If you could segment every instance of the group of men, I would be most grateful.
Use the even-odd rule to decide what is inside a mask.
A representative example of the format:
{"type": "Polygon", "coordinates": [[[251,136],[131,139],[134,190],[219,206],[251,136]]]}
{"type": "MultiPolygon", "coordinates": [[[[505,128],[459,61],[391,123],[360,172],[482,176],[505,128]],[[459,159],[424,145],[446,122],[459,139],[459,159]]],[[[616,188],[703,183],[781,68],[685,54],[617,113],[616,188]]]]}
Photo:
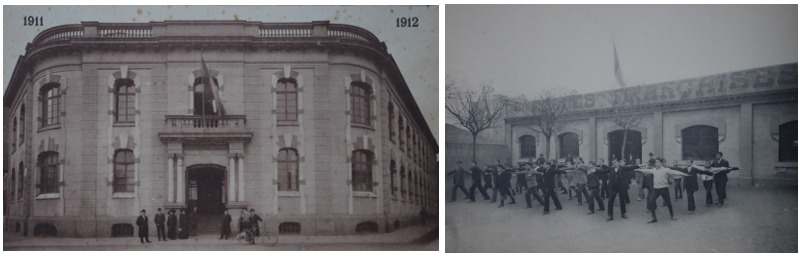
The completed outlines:
{"type": "Polygon", "coordinates": [[[543,215],[548,214],[552,200],[556,210],[561,210],[562,206],[555,190],[560,189],[572,199],[571,194],[576,193],[577,205],[582,205],[583,195],[588,204],[589,214],[606,210],[602,198],[607,198],[607,221],[614,220],[613,209],[616,205],[620,207],[621,218],[626,219],[626,205],[630,203],[628,191],[633,179],[637,179],[639,195],[638,200],[647,199],[647,208],[653,217],[648,223],[657,222],[655,211],[657,197],[663,197],[663,206],[668,208],[673,221],[675,218],[670,199],[669,186],[673,179],[675,186],[675,195],[684,188],[688,203],[687,214],[693,214],[695,210],[694,192],[698,190],[697,175],[701,175],[706,192],[706,203],[709,207],[713,202],[711,190],[715,184],[719,207],[723,206],[726,196],[727,173],[738,168],[731,168],[721,152],[717,152],[715,160],[706,162],[706,166],[694,165],[690,159],[683,165],[678,165],[676,160],[672,166],[668,166],[664,158],[655,158],[650,152],[648,164],[642,164],[639,159],[623,160],[614,160],[608,167],[602,158],[597,162],[590,161],[587,165],[579,156],[576,160],[569,155],[562,164],[553,159],[548,161],[541,154],[539,159],[519,164],[518,168],[507,166],[498,161],[493,165],[486,165],[485,169],[480,169],[474,161],[468,172],[464,169],[461,161],[457,162],[458,168],[448,173],[453,176],[453,185],[450,202],[456,201],[456,195],[459,188],[472,203],[476,201],[475,191],[479,191],[485,199],[493,203],[497,201],[497,195],[501,195],[499,208],[504,207],[505,199],[510,198],[509,204],[516,204],[511,180],[514,175],[517,179],[516,189],[525,196],[528,208],[532,208],[532,199],[537,200],[543,207],[543,215]],[[473,182],[469,190],[464,187],[464,176],[470,176],[473,182]],[[567,189],[563,182],[562,176],[566,176],[568,181],[567,189]],[[492,189],[492,197],[488,194],[487,189],[492,189]],[[643,188],[649,193],[644,196],[643,188]],[[598,210],[594,204],[598,202],[598,210]],[[615,201],[618,196],[619,204],[615,201]]]}
{"type": "MultiPolygon", "coordinates": [[[[158,241],[176,240],[176,236],[180,239],[188,239],[190,235],[197,236],[197,207],[194,207],[188,215],[185,209],[180,209],[180,217],[175,215],[175,210],[168,211],[167,216],[162,212],[162,208],[158,208],[154,220],[157,230],[158,241]],[[165,221],[167,230],[165,235],[165,221]]],[[[242,208],[239,222],[239,233],[246,229],[251,229],[258,237],[260,233],[258,223],[263,220],[255,213],[254,209],[250,209],[250,213],[246,208],[242,208]]],[[[142,244],[148,243],[152,243],[149,239],[149,221],[146,210],[142,209],[136,221],[138,228],[138,235],[142,244]]],[[[230,224],[232,220],[227,208],[221,218],[221,226],[220,239],[228,239],[231,232],[230,224]]]]}

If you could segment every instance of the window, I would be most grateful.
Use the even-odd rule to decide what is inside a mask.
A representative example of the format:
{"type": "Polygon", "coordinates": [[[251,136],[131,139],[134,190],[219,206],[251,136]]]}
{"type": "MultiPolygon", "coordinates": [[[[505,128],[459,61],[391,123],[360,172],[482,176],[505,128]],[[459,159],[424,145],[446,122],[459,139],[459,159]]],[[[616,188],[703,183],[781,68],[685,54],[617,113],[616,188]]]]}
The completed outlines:
{"type": "MultiPolygon", "coordinates": [[[[216,115],[218,112],[216,108],[214,93],[210,90],[212,90],[211,86],[207,87],[204,85],[211,85],[207,82],[210,82],[207,77],[196,77],[194,84],[194,115],[216,115]]],[[[212,77],[212,81],[216,84],[219,85],[216,78],[212,77]]]]}
{"type": "Polygon", "coordinates": [[[398,137],[399,141],[399,145],[402,151],[404,149],[403,144],[404,146],[404,139],[403,141],[404,133],[404,124],[403,126],[404,121],[403,116],[400,115],[400,112],[399,114],[399,118],[398,127],[399,133],[398,137]]]}
{"type": "Polygon", "coordinates": [[[16,148],[17,144],[16,145],[17,131],[17,121],[16,117],[12,117],[12,127],[11,142],[12,152],[14,152],[16,148]]]}
{"type": "Polygon", "coordinates": [[[406,137],[405,141],[407,141],[407,154],[410,155],[412,154],[410,152],[412,148],[411,147],[413,143],[411,140],[411,130],[408,122],[405,129],[406,133],[406,137]]]}
{"type": "Polygon", "coordinates": [[[19,164],[19,169],[17,170],[18,174],[19,183],[17,187],[17,195],[18,199],[21,199],[23,196],[24,189],[23,191],[24,185],[24,165],[21,161],[19,164]]]}
{"type": "Polygon", "coordinates": [[[42,118],[41,116],[42,127],[48,126],[50,125],[59,124],[60,112],[60,85],[57,83],[49,83],[42,87],[41,93],[42,105],[42,118]]]}
{"type": "Polygon", "coordinates": [[[134,229],[133,225],[129,224],[113,224],[111,228],[111,237],[133,237],[134,235],[134,229]]]}
{"type": "Polygon", "coordinates": [[[565,133],[558,136],[560,151],[560,158],[565,158],[570,155],[570,156],[575,157],[579,156],[579,147],[578,136],[576,133],[572,133],[568,132],[570,133],[565,133]]]}
{"type": "Polygon", "coordinates": [[[393,124],[394,120],[394,107],[391,101],[389,104],[388,102],[388,121],[389,137],[390,141],[394,141],[394,128],[393,124]]]}
{"type": "Polygon", "coordinates": [[[58,193],[59,171],[59,157],[57,152],[47,152],[40,154],[38,162],[40,169],[39,186],[40,190],[40,194],[51,193],[58,193]]]}
{"type": "Polygon", "coordinates": [[[390,169],[391,173],[390,177],[391,185],[391,192],[392,196],[396,196],[397,186],[396,188],[395,181],[395,177],[397,172],[396,169],[396,164],[394,160],[391,160],[390,165],[390,169]]]}
{"type": "Polygon", "coordinates": [[[520,149],[520,158],[535,157],[536,155],[536,138],[533,136],[529,135],[526,135],[519,137],[520,149]]]}
{"type": "Polygon", "coordinates": [[[11,182],[10,189],[11,187],[10,194],[10,199],[15,199],[16,185],[17,187],[16,177],[16,173],[14,168],[12,168],[11,175],[11,179],[10,184],[11,182]]]}
{"type": "Polygon", "coordinates": [[[797,121],[795,120],[780,125],[779,130],[779,162],[797,162],[798,160],[796,143],[798,138],[797,129],[797,121]]]}
{"type": "Polygon", "coordinates": [[[400,177],[400,183],[401,193],[402,197],[406,198],[406,173],[405,168],[402,164],[401,168],[400,177]]]}
{"type": "Polygon", "coordinates": [[[120,123],[134,123],[135,119],[135,100],[136,90],[133,81],[130,79],[117,79],[115,82],[115,122],[120,123]]]}
{"type": "Polygon", "coordinates": [[[24,140],[25,130],[25,104],[22,104],[20,109],[19,120],[19,143],[21,146],[24,140]]]}
{"type": "Polygon", "coordinates": [[[692,160],[710,160],[714,159],[716,154],[719,150],[718,133],[718,129],[711,126],[701,125],[697,125],[686,128],[681,131],[682,139],[682,158],[685,160],[691,159],[692,160]]]}
{"type": "Polygon", "coordinates": [[[363,150],[357,150],[353,152],[352,171],[352,178],[353,182],[352,185],[354,191],[364,191],[371,192],[373,191],[372,184],[372,173],[371,168],[373,160],[373,157],[371,152],[363,150]]]}
{"type": "Polygon", "coordinates": [[[301,230],[301,224],[296,222],[284,222],[279,225],[279,234],[300,234],[301,230]]]}
{"type": "Polygon", "coordinates": [[[298,179],[299,175],[298,172],[299,164],[299,160],[298,155],[295,149],[288,148],[284,148],[279,151],[278,158],[278,183],[279,191],[299,191],[298,179]]]}
{"type": "Polygon", "coordinates": [[[378,233],[378,224],[374,222],[363,222],[358,224],[357,223],[355,230],[356,233],[378,233]]]}
{"type": "Polygon", "coordinates": [[[413,159],[416,163],[417,161],[417,143],[416,134],[412,134],[412,141],[413,159]]]}
{"type": "Polygon", "coordinates": [[[282,122],[293,122],[298,120],[298,98],[297,83],[294,78],[283,78],[278,81],[276,93],[277,102],[276,107],[277,121],[282,122]]]}
{"type": "Polygon", "coordinates": [[[126,149],[121,150],[116,150],[114,158],[114,172],[113,191],[114,193],[125,192],[134,192],[134,179],[134,166],[135,160],[133,151],[126,149]]]}
{"type": "Polygon", "coordinates": [[[354,123],[361,124],[371,126],[371,120],[370,97],[371,93],[372,94],[371,90],[370,85],[360,82],[355,82],[351,84],[351,104],[352,110],[351,115],[352,119],[350,120],[354,123]]]}
{"type": "Polygon", "coordinates": [[[45,223],[41,223],[43,224],[37,224],[34,228],[33,236],[37,236],[53,237],[57,236],[57,231],[56,227],[51,224],[45,223]]]}

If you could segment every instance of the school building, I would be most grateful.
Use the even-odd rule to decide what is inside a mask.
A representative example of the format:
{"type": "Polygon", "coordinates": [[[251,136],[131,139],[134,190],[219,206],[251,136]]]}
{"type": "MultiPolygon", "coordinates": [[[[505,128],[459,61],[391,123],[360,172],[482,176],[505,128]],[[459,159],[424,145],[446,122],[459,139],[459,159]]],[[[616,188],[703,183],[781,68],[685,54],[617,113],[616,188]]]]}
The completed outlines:
{"type": "MultiPolygon", "coordinates": [[[[624,157],[632,157],[648,161],[648,154],[653,153],[657,157],[664,157],[670,163],[674,160],[693,160],[698,164],[714,159],[717,152],[721,152],[732,166],[741,168],[729,174],[730,184],[753,186],[796,186],[798,178],[797,134],[797,63],[785,64],[626,88],[622,90],[605,91],[572,96],[567,99],[568,110],[564,117],[567,121],[566,127],[551,138],[550,158],[562,159],[569,155],[582,157],[586,162],[592,160],[620,158],[621,144],[626,144],[624,157]],[[629,130],[625,142],[622,128],[614,123],[612,103],[615,98],[617,103],[635,103],[634,108],[641,121],[639,125],[629,130]]],[[[511,155],[511,163],[525,162],[545,152],[545,137],[530,130],[536,117],[514,117],[505,120],[505,141],[511,155]]]]}
{"type": "Polygon", "coordinates": [[[4,192],[8,213],[4,213],[3,230],[30,236],[87,237],[133,236],[136,217],[143,208],[151,218],[157,209],[198,208],[200,233],[219,233],[222,210],[233,209],[232,231],[238,231],[236,222],[240,208],[254,209],[265,220],[268,230],[280,234],[317,235],[343,235],[361,233],[384,233],[415,224],[422,208],[436,214],[438,207],[437,144],[407,84],[387,46],[369,31],[355,26],[318,21],[306,23],[268,23],[245,21],[167,21],[143,23],[107,23],[89,22],[53,27],[42,31],[27,45],[25,54],[19,58],[3,98],[6,142],[4,192]]]}

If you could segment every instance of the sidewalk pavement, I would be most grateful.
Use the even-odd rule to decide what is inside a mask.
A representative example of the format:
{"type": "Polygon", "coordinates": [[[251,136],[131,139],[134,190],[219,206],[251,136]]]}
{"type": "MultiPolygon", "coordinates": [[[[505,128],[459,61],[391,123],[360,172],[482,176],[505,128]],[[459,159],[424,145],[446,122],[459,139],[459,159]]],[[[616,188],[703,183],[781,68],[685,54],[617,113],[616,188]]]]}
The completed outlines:
{"type": "MultiPolygon", "coordinates": [[[[293,236],[283,235],[279,236],[278,245],[287,244],[401,244],[420,243],[420,239],[434,231],[438,230],[438,222],[431,222],[426,226],[411,226],[394,231],[390,233],[355,235],[317,236],[303,236],[297,235],[293,236]]],[[[16,248],[56,247],[61,246],[69,247],[80,246],[136,246],[141,245],[138,237],[112,238],[62,238],[56,237],[48,238],[27,236],[23,238],[20,234],[4,233],[3,238],[3,248],[11,247],[16,248]]],[[[234,235],[227,240],[218,240],[219,235],[200,235],[184,240],[172,240],[165,242],[158,242],[155,237],[151,237],[152,245],[162,244],[176,246],[209,245],[219,245],[240,244],[234,235]]]]}

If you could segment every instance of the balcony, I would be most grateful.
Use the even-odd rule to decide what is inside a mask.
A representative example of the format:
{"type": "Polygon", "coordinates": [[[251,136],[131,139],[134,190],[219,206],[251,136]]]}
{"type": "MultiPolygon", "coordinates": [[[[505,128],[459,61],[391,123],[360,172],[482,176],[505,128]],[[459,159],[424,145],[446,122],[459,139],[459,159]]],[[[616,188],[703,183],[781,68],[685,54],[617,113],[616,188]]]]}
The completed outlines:
{"type": "Polygon", "coordinates": [[[245,115],[234,115],[220,116],[216,115],[210,116],[188,115],[165,115],[166,128],[159,134],[159,138],[165,141],[175,140],[186,141],[215,141],[226,142],[234,140],[240,140],[249,141],[253,134],[247,128],[247,120],[245,115]]]}

